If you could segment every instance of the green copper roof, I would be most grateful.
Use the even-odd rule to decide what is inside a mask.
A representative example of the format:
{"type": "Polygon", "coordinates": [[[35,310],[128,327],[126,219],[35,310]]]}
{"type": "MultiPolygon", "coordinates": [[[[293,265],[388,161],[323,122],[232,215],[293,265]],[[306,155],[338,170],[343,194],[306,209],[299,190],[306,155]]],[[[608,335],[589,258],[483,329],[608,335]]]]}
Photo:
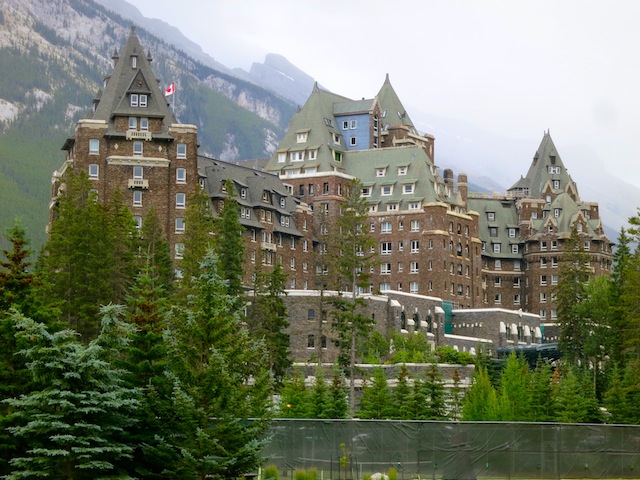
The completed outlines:
{"type": "Polygon", "coordinates": [[[383,117],[381,121],[383,125],[397,125],[401,124],[410,127],[415,134],[415,127],[389,80],[389,75],[387,74],[384,82],[377,96],[381,111],[383,112],[383,117]]]}

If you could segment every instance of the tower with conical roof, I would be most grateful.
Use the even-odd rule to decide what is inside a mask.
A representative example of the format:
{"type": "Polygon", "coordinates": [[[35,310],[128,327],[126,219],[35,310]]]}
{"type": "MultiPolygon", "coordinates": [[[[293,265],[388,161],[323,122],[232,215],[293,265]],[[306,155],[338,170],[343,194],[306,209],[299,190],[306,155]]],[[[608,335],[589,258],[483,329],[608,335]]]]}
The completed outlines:
{"type": "MultiPolygon", "coordinates": [[[[522,177],[510,188],[506,196],[489,198],[474,198],[470,200],[470,207],[479,212],[480,230],[483,248],[483,301],[486,305],[518,309],[538,314],[547,325],[545,341],[553,341],[557,313],[554,292],[558,284],[560,259],[573,230],[578,233],[584,251],[589,253],[590,259],[589,265],[592,276],[609,275],[612,263],[612,244],[605,234],[597,202],[582,202],[576,185],[563,162],[549,132],[546,131],[534,155],[526,175],[522,177]]],[[[508,332],[518,330],[506,328],[508,332]]]]}
{"type": "Polygon", "coordinates": [[[87,173],[101,202],[107,202],[119,189],[140,227],[144,217],[151,207],[155,207],[168,241],[179,258],[181,250],[181,235],[185,228],[184,221],[187,194],[193,190],[198,181],[197,162],[197,129],[194,125],[178,124],[151,68],[151,52],[145,54],[133,26],[125,45],[120,54],[115,48],[112,56],[113,68],[111,75],[105,77],[103,88],[93,101],[93,116],[78,122],[73,136],[65,142],[66,160],[61,170],[54,173],[53,201],[64,181],[65,173],[71,170],[77,172],[83,171],[87,173]]]}

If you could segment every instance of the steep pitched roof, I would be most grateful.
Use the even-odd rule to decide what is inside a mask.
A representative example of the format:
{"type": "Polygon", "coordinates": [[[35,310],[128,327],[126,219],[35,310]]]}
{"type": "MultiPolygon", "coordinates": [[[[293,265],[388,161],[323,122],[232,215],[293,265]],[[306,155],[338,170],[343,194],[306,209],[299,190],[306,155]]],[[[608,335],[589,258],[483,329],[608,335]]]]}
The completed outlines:
{"type": "Polygon", "coordinates": [[[528,197],[533,198],[544,198],[545,192],[550,185],[556,194],[570,191],[575,197],[576,201],[580,201],[577,188],[567,171],[554,144],[548,131],[544,135],[539,147],[534,156],[531,164],[526,176],[518,180],[508,191],[511,192],[524,189],[528,191],[528,197]],[[553,189],[554,180],[559,181],[559,189],[553,189]]]}
{"type": "Polygon", "coordinates": [[[113,57],[115,62],[114,70],[108,80],[103,92],[99,96],[99,100],[92,119],[104,120],[111,124],[115,116],[142,116],[153,118],[162,118],[166,128],[176,121],[174,115],[170,112],[165,97],[151,68],[149,55],[145,55],[144,51],[137,37],[134,26],[132,28],[126,44],[120,55],[115,50],[113,57]],[[147,105],[142,113],[141,108],[130,107],[130,94],[142,94],[147,95],[147,105]],[[135,65],[131,60],[135,56],[135,65]]]}
{"type": "Polygon", "coordinates": [[[409,127],[413,133],[417,133],[412,121],[390,82],[388,73],[384,82],[376,98],[380,104],[380,108],[383,113],[383,117],[381,121],[383,125],[403,125],[409,127]]]}
{"type": "Polygon", "coordinates": [[[306,166],[292,160],[287,153],[285,161],[279,161],[279,153],[285,153],[299,151],[317,150],[317,155],[313,163],[317,165],[317,171],[332,171],[336,168],[341,169],[341,164],[335,161],[334,151],[344,152],[346,148],[341,133],[334,116],[334,104],[349,102],[351,101],[345,97],[320,89],[316,83],[312,92],[306,103],[294,116],[285,135],[278,148],[266,167],[266,171],[278,172],[288,167],[295,167],[306,166]],[[298,142],[298,133],[306,133],[306,142],[298,142]],[[334,134],[341,138],[339,143],[334,142],[334,134]]]}

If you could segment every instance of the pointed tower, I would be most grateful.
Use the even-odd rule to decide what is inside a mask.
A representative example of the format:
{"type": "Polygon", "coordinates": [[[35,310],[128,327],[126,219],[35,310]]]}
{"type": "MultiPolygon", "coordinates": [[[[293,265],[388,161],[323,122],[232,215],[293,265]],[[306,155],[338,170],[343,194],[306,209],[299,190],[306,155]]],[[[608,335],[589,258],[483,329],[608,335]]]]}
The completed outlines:
{"type": "Polygon", "coordinates": [[[144,217],[151,207],[155,207],[170,245],[177,252],[181,252],[180,239],[184,229],[184,217],[187,194],[193,190],[198,181],[197,166],[197,130],[196,126],[178,124],[168,105],[150,65],[151,54],[145,54],[133,26],[125,45],[119,54],[115,48],[112,57],[114,63],[113,72],[105,78],[103,88],[93,101],[93,117],[78,121],[73,136],[66,141],[62,149],[66,152],[66,160],[61,170],[54,173],[52,206],[67,171],[86,172],[94,186],[100,201],[107,202],[117,190],[121,192],[140,228],[144,217]]]}

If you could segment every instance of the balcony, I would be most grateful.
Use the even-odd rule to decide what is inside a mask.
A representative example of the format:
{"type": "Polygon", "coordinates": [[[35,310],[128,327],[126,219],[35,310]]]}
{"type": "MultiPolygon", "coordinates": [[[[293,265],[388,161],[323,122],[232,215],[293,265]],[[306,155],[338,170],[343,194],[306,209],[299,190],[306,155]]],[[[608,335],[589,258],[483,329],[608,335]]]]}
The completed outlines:
{"type": "Polygon", "coordinates": [[[265,241],[261,242],[261,247],[263,250],[274,251],[275,253],[276,249],[276,245],[275,243],[267,242],[263,242],[265,241]]]}
{"type": "Polygon", "coordinates": [[[126,139],[129,140],[135,139],[136,140],[144,140],[148,141],[152,140],[152,132],[148,131],[127,130],[126,135],[126,139]]]}
{"type": "Polygon", "coordinates": [[[149,188],[149,184],[147,179],[129,179],[128,182],[128,188],[131,189],[136,189],[134,188],[143,189],[147,189],[149,188]]]}

